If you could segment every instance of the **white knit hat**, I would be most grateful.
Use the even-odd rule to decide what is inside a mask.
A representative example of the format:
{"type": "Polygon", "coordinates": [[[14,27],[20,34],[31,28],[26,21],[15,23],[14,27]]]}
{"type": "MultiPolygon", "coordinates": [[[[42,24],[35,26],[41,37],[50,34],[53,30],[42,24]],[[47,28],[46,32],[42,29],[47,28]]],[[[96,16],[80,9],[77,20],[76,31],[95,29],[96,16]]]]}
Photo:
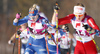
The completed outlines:
{"type": "Polygon", "coordinates": [[[85,12],[85,7],[78,6],[74,6],[74,12],[72,13],[76,14],[79,13],[80,14],[84,14],[85,12]]]}

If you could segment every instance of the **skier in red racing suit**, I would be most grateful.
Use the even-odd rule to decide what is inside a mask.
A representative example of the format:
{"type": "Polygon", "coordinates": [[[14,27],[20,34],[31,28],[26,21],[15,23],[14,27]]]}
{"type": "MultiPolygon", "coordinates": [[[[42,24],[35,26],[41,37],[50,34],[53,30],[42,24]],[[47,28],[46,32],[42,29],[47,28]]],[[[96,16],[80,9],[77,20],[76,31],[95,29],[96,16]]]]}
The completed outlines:
{"type": "MultiPolygon", "coordinates": [[[[76,33],[75,37],[77,41],[77,43],[75,49],[74,54],[97,54],[97,50],[95,45],[92,39],[95,37],[93,36],[97,33],[94,31],[99,31],[98,34],[100,34],[100,30],[98,26],[96,24],[92,17],[88,16],[85,12],[85,8],[83,4],[79,3],[75,6],[74,5],[74,10],[73,14],[67,15],[66,17],[58,19],[58,25],[61,25],[71,23],[76,31],[76,33]],[[89,27],[83,27],[85,26],[83,25],[87,25],[91,27],[93,29],[88,31],[86,30],[88,29],[85,29],[89,27]]],[[[54,15],[53,13],[52,23],[55,24],[56,24],[56,15],[55,11],[58,11],[54,9],[54,15]]]]}

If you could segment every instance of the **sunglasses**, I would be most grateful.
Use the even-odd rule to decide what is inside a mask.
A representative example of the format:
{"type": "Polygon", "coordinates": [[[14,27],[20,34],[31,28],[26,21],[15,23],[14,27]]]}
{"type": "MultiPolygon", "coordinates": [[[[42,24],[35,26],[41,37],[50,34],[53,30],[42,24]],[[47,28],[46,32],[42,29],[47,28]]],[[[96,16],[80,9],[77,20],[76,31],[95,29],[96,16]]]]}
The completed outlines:
{"type": "Polygon", "coordinates": [[[80,15],[74,15],[77,17],[82,17],[84,15],[82,14],[80,15]]]}
{"type": "Polygon", "coordinates": [[[30,16],[30,18],[35,19],[37,17],[35,16],[30,16]]]}

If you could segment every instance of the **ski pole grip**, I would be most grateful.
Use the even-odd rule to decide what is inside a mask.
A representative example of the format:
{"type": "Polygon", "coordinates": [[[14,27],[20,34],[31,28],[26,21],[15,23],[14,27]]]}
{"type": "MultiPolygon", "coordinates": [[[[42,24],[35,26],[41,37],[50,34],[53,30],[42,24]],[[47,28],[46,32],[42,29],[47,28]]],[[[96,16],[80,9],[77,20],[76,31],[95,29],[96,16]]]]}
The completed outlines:
{"type": "Polygon", "coordinates": [[[54,9],[57,10],[61,9],[60,8],[58,5],[57,1],[55,5],[54,4],[54,9]]]}

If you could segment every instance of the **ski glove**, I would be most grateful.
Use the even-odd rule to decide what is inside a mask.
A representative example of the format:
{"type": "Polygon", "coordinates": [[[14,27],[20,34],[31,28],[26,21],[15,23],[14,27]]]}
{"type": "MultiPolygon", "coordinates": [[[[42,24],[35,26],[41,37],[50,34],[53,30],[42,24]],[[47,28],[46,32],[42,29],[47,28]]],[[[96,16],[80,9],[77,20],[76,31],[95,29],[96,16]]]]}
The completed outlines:
{"type": "Polygon", "coordinates": [[[19,31],[18,29],[17,34],[20,35],[21,33],[20,29],[19,31]]]}
{"type": "Polygon", "coordinates": [[[14,41],[10,40],[9,39],[8,44],[12,44],[12,42],[14,41]]]}
{"type": "Polygon", "coordinates": [[[83,25],[83,27],[87,30],[91,31],[92,29],[93,28],[88,25],[83,25]]]}
{"type": "Polygon", "coordinates": [[[54,9],[57,10],[61,9],[60,8],[58,5],[57,1],[55,5],[54,4],[54,9]]]}
{"type": "Polygon", "coordinates": [[[32,32],[33,29],[29,27],[29,30],[32,32]]]}
{"type": "Polygon", "coordinates": [[[69,32],[69,29],[67,25],[65,25],[64,30],[67,30],[65,31],[69,32]]]}
{"type": "Polygon", "coordinates": [[[91,27],[88,25],[83,25],[83,26],[87,31],[90,35],[91,34],[95,33],[95,30],[91,27]]]}
{"type": "Polygon", "coordinates": [[[21,16],[21,14],[19,13],[18,14],[17,12],[16,17],[18,20],[21,16]]]}

